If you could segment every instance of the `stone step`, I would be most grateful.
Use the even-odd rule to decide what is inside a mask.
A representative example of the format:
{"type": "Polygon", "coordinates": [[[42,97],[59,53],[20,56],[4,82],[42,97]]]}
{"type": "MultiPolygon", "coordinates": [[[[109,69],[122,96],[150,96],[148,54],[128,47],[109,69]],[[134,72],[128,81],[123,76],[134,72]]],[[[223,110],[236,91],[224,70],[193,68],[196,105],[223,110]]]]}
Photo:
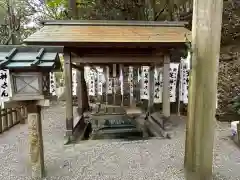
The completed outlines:
{"type": "Polygon", "coordinates": [[[97,139],[105,137],[110,138],[121,138],[138,137],[142,137],[142,132],[137,129],[133,127],[123,127],[119,128],[104,128],[95,132],[91,135],[91,139],[97,139]]]}

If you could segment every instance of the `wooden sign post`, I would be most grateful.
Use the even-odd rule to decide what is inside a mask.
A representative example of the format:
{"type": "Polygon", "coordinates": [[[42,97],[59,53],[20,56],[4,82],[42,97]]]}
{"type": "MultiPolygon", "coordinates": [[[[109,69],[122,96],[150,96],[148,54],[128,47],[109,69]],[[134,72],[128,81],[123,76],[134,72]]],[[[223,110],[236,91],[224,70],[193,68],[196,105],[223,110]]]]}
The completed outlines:
{"type": "Polygon", "coordinates": [[[30,158],[30,159],[32,167],[32,177],[36,178],[41,177],[39,178],[43,178],[45,173],[44,170],[44,163],[43,144],[42,133],[41,114],[41,107],[37,106],[38,105],[34,102],[27,104],[28,118],[27,116],[28,120],[29,140],[30,158]]]}
{"type": "Polygon", "coordinates": [[[186,137],[185,159],[186,180],[208,180],[212,179],[212,168],[213,150],[214,130],[215,122],[216,100],[218,69],[221,33],[221,31],[223,0],[194,0],[192,31],[192,64],[190,84],[190,92],[188,113],[188,117],[186,137]]]}

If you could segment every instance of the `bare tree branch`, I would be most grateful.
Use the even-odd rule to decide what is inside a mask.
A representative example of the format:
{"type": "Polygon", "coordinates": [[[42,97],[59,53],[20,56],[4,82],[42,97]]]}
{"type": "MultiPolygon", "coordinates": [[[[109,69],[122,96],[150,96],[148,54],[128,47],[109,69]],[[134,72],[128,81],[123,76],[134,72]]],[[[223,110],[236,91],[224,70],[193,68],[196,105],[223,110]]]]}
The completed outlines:
{"type": "Polygon", "coordinates": [[[168,6],[168,3],[166,3],[161,11],[159,11],[156,15],[154,19],[154,21],[157,21],[159,17],[165,10],[168,6]]]}

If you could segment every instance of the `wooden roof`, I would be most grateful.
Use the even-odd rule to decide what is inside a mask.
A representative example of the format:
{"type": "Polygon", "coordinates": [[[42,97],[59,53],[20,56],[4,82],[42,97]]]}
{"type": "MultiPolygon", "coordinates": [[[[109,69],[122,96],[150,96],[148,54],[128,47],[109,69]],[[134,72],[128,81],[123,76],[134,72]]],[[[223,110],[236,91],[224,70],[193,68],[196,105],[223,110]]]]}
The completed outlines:
{"type": "Polygon", "coordinates": [[[0,69],[9,69],[13,70],[14,69],[19,69],[23,70],[28,69],[39,71],[44,71],[61,70],[61,65],[59,55],[58,53],[62,53],[63,51],[63,47],[53,47],[39,46],[35,46],[5,45],[0,45],[0,69]]]}
{"type": "Polygon", "coordinates": [[[191,32],[183,26],[187,23],[181,22],[155,22],[133,21],[67,21],[46,21],[43,28],[26,39],[24,41],[25,43],[30,44],[45,44],[58,43],[59,45],[63,45],[66,43],[119,43],[186,43],[186,35],[188,39],[191,32]]]}

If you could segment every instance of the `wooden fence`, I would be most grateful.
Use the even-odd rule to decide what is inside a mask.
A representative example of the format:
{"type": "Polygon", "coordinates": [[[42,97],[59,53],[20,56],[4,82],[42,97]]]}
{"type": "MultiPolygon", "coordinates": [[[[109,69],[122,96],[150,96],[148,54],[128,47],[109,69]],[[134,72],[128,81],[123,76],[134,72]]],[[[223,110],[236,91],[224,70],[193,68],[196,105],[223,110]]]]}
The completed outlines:
{"type": "Polygon", "coordinates": [[[27,113],[26,107],[23,106],[19,106],[19,107],[12,108],[8,108],[0,109],[0,134],[8,130],[14,126],[20,123],[20,124],[24,124],[26,119],[27,113]]]}

